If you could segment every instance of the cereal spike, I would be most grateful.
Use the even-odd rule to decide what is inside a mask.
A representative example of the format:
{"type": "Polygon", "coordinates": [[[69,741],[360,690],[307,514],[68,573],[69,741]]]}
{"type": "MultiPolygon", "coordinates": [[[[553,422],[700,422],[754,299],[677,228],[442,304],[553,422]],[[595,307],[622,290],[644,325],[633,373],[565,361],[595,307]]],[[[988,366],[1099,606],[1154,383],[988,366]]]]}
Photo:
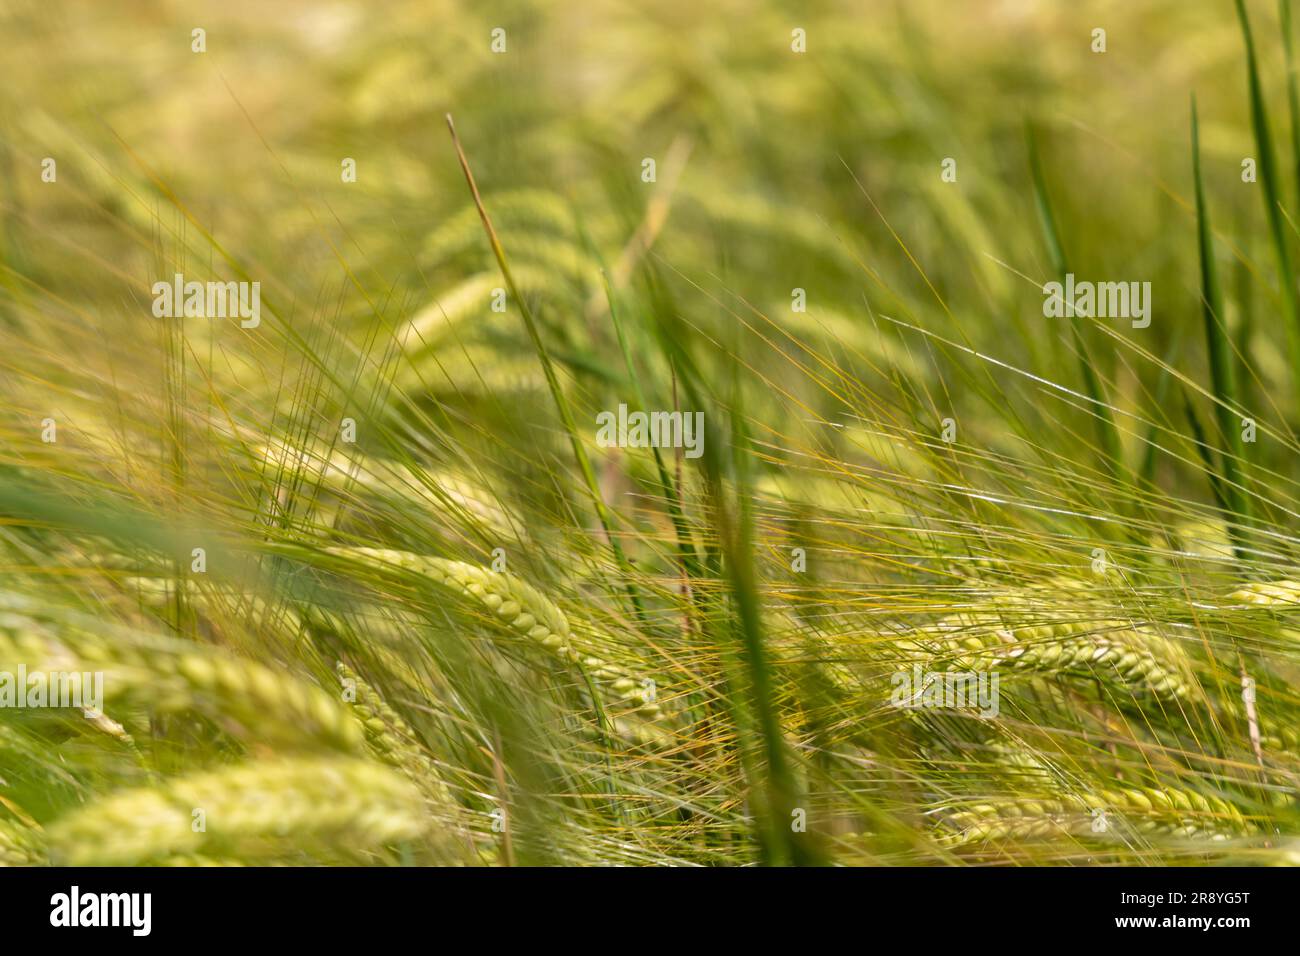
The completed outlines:
{"type": "Polygon", "coordinates": [[[1300,582],[1289,580],[1281,580],[1273,582],[1252,582],[1233,592],[1229,599],[1238,603],[1273,607],[1288,606],[1300,608],[1300,582]]]}
{"type": "Polygon", "coordinates": [[[50,829],[51,858],[62,866],[134,865],[181,855],[220,856],[222,847],[237,846],[241,856],[296,852],[314,838],[359,851],[418,836],[422,829],[419,793],[404,778],[377,764],[355,759],[285,760],[237,765],[166,782],[155,788],[131,790],[115,794],[60,818],[50,829]],[[192,825],[195,810],[203,810],[205,830],[197,833],[192,825]]]}
{"type": "Polygon", "coordinates": [[[434,802],[450,807],[456,804],[435,762],[426,753],[415,732],[397,712],[393,710],[371,685],[362,679],[344,663],[340,662],[336,666],[340,677],[355,682],[356,698],[353,708],[360,718],[369,747],[378,758],[403,772],[434,802]]]}
{"type": "MultiPolygon", "coordinates": [[[[103,671],[105,697],[132,696],[163,712],[198,708],[217,718],[233,718],[253,736],[267,736],[288,741],[307,740],[345,751],[358,751],[362,743],[362,730],[350,713],[324,690],[261,663],[193,645],[132,634],[133,640],[111,640],[78,627],[60,626],[57,632],[45,622],[14,614],[0,613],[0,662],[24,662],[28,669],[72,672],[103,671]]],[[[120,728],[91,716],[98,728],[115,735],[120,728]]]]}
{"type": "Polygon", "coordinates": [[[1099,790],[1087,795],[1057,794],[1045,797],[999,797],[943,815],[943,826],[949,831],[942,838],[945,845],[956,846],[986,841],[1039,839],[1060,836],[1083,836],[1095,834],[1093,812],[1101,810],[1140,832],[1220,841],[1255,829],[1234,806],[1219,798],[1188,791],[1134,787],[1099,790]]]}
{"type": "Polygon", "coordinates": [[[36,830],[16,824],[0,821],[0,866],[32,866],[45,864],[45,860],[40,835],[36,830]]]}
{"type": "Polygon", "coordinates": [[[345,557],[374,560],[433,580],[460,593],[489,612],[505,626],[522,635],[567,665],[578,665],[596,681],[605,683],[614,691],[620,704],[635,709],[640,717],[653,721],[662,714],[659,705],[644,698],[639,681],[626,669],[575,647],[569,622],[561,610],[535,588],[514,576],[463,562],[393,550],[369,548],[330,548],[330,553],[345,557]]]}
{"type": "Polygon", "coordinates": [[[978,670],[1004,669],[1047,674],[1107,680],[1131,692],[1145,692],[1165,701],[1185,699],[1193,692],[1177,665],[1177,648],[1148,629],[1111,621],[1066,621],[1015,627],[981,619],[973,628],[968,621],[952,618],[942,621],[930,634],[938,634],[939,640],[906,642],[905,650],[938,657],[956,658],[953,665],[978,670]]]}

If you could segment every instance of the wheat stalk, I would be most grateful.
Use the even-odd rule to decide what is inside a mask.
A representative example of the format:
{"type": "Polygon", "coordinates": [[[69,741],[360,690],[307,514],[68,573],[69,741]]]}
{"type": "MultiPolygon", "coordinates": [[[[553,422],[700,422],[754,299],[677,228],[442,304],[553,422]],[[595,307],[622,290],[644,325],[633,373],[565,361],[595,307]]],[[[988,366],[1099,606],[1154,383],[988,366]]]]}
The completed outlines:
{"type": "Polygon", "coordinates": [[[454,807],[456,804],[434,760],[430,758],[413,729],[373,688],[342,661],[335,666],[341,679],[351,682],[356,694],[352,707],[362,722],[369,748],[380,759],[405,773],[431,800],[444,807],[454,807]]]}
{"type": "Polygon", "coordinates": [[[329,548],[329,553],[397,568],[432,580],[463,595],[490,612],[497,621],[525,637],[563,663],[580,666],[592,679],[603,682],[615,693],[620,704],[648,720],[655,720],[662,712],[660,704],[646,699],[641,683],[627,669],[575,647],[569,622],[560,608],[532,586],[506,572],[498,572],[464,562],[388,549],[370,548],[329,548]]]}
{"type": "Polygon", "coordinates": [[[44,862],[44,854],[42,850],[42,841],[37,833],[31,828],[0,821],[0,866],[29,866],[38,865],[44,862]]]}
{"type": "MultiPolygon", "coordinates": [[[[919,651],[930,660],[950,654],[957,666],[989,671],[997,669],[1027,672],[1044,675],[1099,679],[1116,685],[1128,692],[1144,692],[1163,700],[1182,700],[1190,695],[1193,689],[1181,672],[1172,646],[1150,630],[1115,621],[1068,621],[1012,626],[1002,625],[999,619],[989,630],[973,630],[967,620],[959,617],[942,621],[928,633],[939,636],[939,641],[904,642],[904,650],[919,651]]],[[[985,618],[986,625],[995,619],[985,618]]]]}
{"type": "Polygon", "coordinates": [[[1230,599],[1239,603],[1270,607],[1285,606],[1300,606],[1300,582],[1289,580],[1279,580],[1271,582],[1252,582],[1243,586],[1230,595],[1230,599]]]}
{"type": "Polygon", "coordinates": [[[286,741],[313,742],[348,751],[356,751],[363,741],[359,724],[335,699],[319,688],[259,663],[190,644],[117,628],[113,640],[90,630],[88,625],[64,617],[56,634],[50,623],[22,614],[0,611],[0,662],[24,663],[30,670],[63,671],[74,673],[103,671],[105,697],[133,696],[164,712],[198,708],[218,717],[237,720],[243,731],[267,735],[286,741]]]}
{"type": "Polygon", "coordinates": [[[354,854],[418,836],[422,832],[420,795],[407,780],[382,766],[363,760],[339,758],[282,760],[237,765],[108,796],[58,819],[49,829],[50,858],[62,866],[134,865],[187,854],[219,855],[225,847],[246,854],[281,854],[321,839],[354,854]],[[202,811],[205,830],[195,830],[195,811],[202,811]]]}
{"type": "Polygon", "coordinates": [[[1113,815],[1137,832],[1221,841],[1250,831],[1254,828],[1235,807],[1220,798],[1180,789],[1130,788],[1097,789],[1087,795],[1055,794],[1049,797],[1016,797],[991,799],[961,810],[945,812],[940,819],[949,832],[942,838],[947,845],[957,846],[970,843],[1003,840],[1028,840],[1059,836],[1078,836],[1110,831],[1110,823],[1101,832],[1094,828],[1098,813],[1113,815]]]}

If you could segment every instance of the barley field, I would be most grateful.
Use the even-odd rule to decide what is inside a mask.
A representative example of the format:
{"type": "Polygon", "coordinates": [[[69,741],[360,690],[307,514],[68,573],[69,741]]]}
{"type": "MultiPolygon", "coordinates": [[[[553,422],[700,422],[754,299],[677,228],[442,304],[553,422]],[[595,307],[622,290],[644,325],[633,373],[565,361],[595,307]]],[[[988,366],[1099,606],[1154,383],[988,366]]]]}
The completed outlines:
{"type": "Polygon", "coordinates": [[[1290,1],[934,0],[631,2],[8,0],[0,10],[0,865],[33,866],[721,866],[1300,865],[1300,90],[1290,1]]]}

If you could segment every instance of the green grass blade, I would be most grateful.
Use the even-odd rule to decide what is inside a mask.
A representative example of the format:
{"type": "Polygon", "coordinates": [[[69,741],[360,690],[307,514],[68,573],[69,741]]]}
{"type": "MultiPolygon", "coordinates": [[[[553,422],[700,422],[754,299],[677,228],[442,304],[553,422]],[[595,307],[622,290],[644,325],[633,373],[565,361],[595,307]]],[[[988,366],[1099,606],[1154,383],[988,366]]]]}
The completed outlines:
{"type": "MultiPolygon", "coordinates": [[[[1104,454],[1106,468],[1118,479],[1124,472],[1124,457],[1119,433],[1109,406],[1105,401],[1101,386],[1080,326],[1080,321],[1077,317],[1071,320],[1072,339],[1078,358],[1080,372],[1086,395],[1093,401],[1098,439],[1104,454]]],[[[1032,128],[1026,124],[1030,171],[1035,203],[1039,216],[1045,243],[1057,278],[1063,281],[1069,267],[1046,185],[1032,128]]]]}
{"type": "MultiPolygon", "coordinates": [[[[592,502],[620,568],[631,578],[631,566],[614,530],[614,516],[604,501],[595,473],[578,432],[571,409],[558,380],[553,363],[543,341],[526,297],[520,294],[502,245],[485,207],[467,159],[457,135],[452,117],[449,113],[446,118],[457,156],[482,222],[495,258],[512,297],[519,307],[529,336],[543,370],[547,384],[560,415],[592,502]]],[[[644,608],[634,585],[629,582],[627,586],[628,594],[639,618],[644,615],[644,608]]]]}
{"type": "Polygon", "coordinates": [[[1198,114],[1193,96],[1191,122],[1194,184],[1197,216],[1198,248],[1202,285],[1202,312],[1210,366],[1211,382],[1216,399],[1215,413],[1221,435],[1228,447],[1223,462],[1226,496],[1233,514],[1243,519],[1249,519],[1249,499],[1242,489],[1239,463],[1245,453],[1238,418],[1232,409],[1238,406],[1235,361],[1229,336],[1223,320],[1225,314],[1221,289],[1214,260],[1213,240],[1205,198],[1200,158],[1198,114]]]}
{"type": "Polygon", "coordinates": [[[1236,8],[1246,48],[1251,116],[1258,154],[1257,161],[1260,182],[1262,186],[1271,239],[1279,274],[1282,313],[1290,350],[1293,385],[1300,410],[1300,298],[1284,228],[1279,182],[1271,132],[1260,79],[1253,37],[1243,0],[1236,0],[1236,8]]]}
{"type": "Polygon", "coordinates": [[[1296,191],[1296,202],[1300,205],[1300,86],[1297,82],[1297,74],[1294,55],[1294,44],[1291,11],[1291,0],[1279,0],[1279,15],[1287,72],[1288,105],[1290,124],[1293,171],[1296,191]]]}

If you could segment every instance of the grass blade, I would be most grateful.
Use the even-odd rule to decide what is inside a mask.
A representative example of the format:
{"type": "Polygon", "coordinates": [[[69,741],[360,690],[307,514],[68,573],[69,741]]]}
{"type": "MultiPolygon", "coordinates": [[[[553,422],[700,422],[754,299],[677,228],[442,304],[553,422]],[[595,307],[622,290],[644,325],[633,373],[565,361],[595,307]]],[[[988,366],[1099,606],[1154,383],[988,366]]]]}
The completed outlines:
{"type": "MultiPolygon", "coordinates": [[[[518,304],[528,333],[544,372],[547,384],[560,415],[592,502],[620,568],[630,577],[632,568],[621,545],[613,530],[614,517],[604,501],[595,473],[577,430],[572,411],[560,385],[551,360],[526,297],[520,294],[502,245],[483,202],[466,156],[459,140],[451,115],[447,113],[446,120],[457,156],[495,257],[511,295],[518,304]]],[[[634,586],[628,583],[629,597],[639,617],[643,616],[644,608],[634,586]]]]}
{"type": "MultiPolygon", "coordinates": [[[[1242,486],[1239,464],[1245,454],[1241,430],[1233,409],[1237,405],[1235,363],[1227,330],[1223,322],[1224,311],[1221,289],[1214,260],[1212,235],[1206,205],[1200,159],[1198,114],[1194,97],[1192,98],[1191,130],[1199,257],[1202,285],[1201,301],[1212,386],[1216,398],[1215,413],[1222,439],[1227,443],[1227,451],[1222,455],[1224,496],[1231,512],[1240,520],[1249,520],[1249,499],[1242,486]]],[[[1242,552],[1235,525],[1233,533],[1239,556],[1242,552]]]]}
{"type": "Polygon", "coordinates": [[[1258,154],[1257,161],[1260,183],[1263,189],[1270,235],[1278,267],[1283,317],[1290,350],[1293,385],[1300,408],[1300,298],[1284,229],[1279,184],[1271,132],[1262,90],[1252,33],[1243,0],[1236,0],[1236,8],[1246,48],[1251,116],[1258,154]]]}
{"type": "MultiPolygon", "coordinates": [[[[1080,321],[1077,317],[1071,320],[1071,333],[1086,394],[1094,402],[1098,438],[1104,453],[1106,468],[1118,479],[1124,472],[1123,454],[1120,436],[1109,407],[1105,402],[1100,383],[1080,327],[1080,321]]],[[[1026,128],[1031,176],[1036,208],[1039,213],[1044,238],[1056,277],[1063,282],[1069,267],[1049,197],[1032,128],[1027,123],[1026,128]]]]}

